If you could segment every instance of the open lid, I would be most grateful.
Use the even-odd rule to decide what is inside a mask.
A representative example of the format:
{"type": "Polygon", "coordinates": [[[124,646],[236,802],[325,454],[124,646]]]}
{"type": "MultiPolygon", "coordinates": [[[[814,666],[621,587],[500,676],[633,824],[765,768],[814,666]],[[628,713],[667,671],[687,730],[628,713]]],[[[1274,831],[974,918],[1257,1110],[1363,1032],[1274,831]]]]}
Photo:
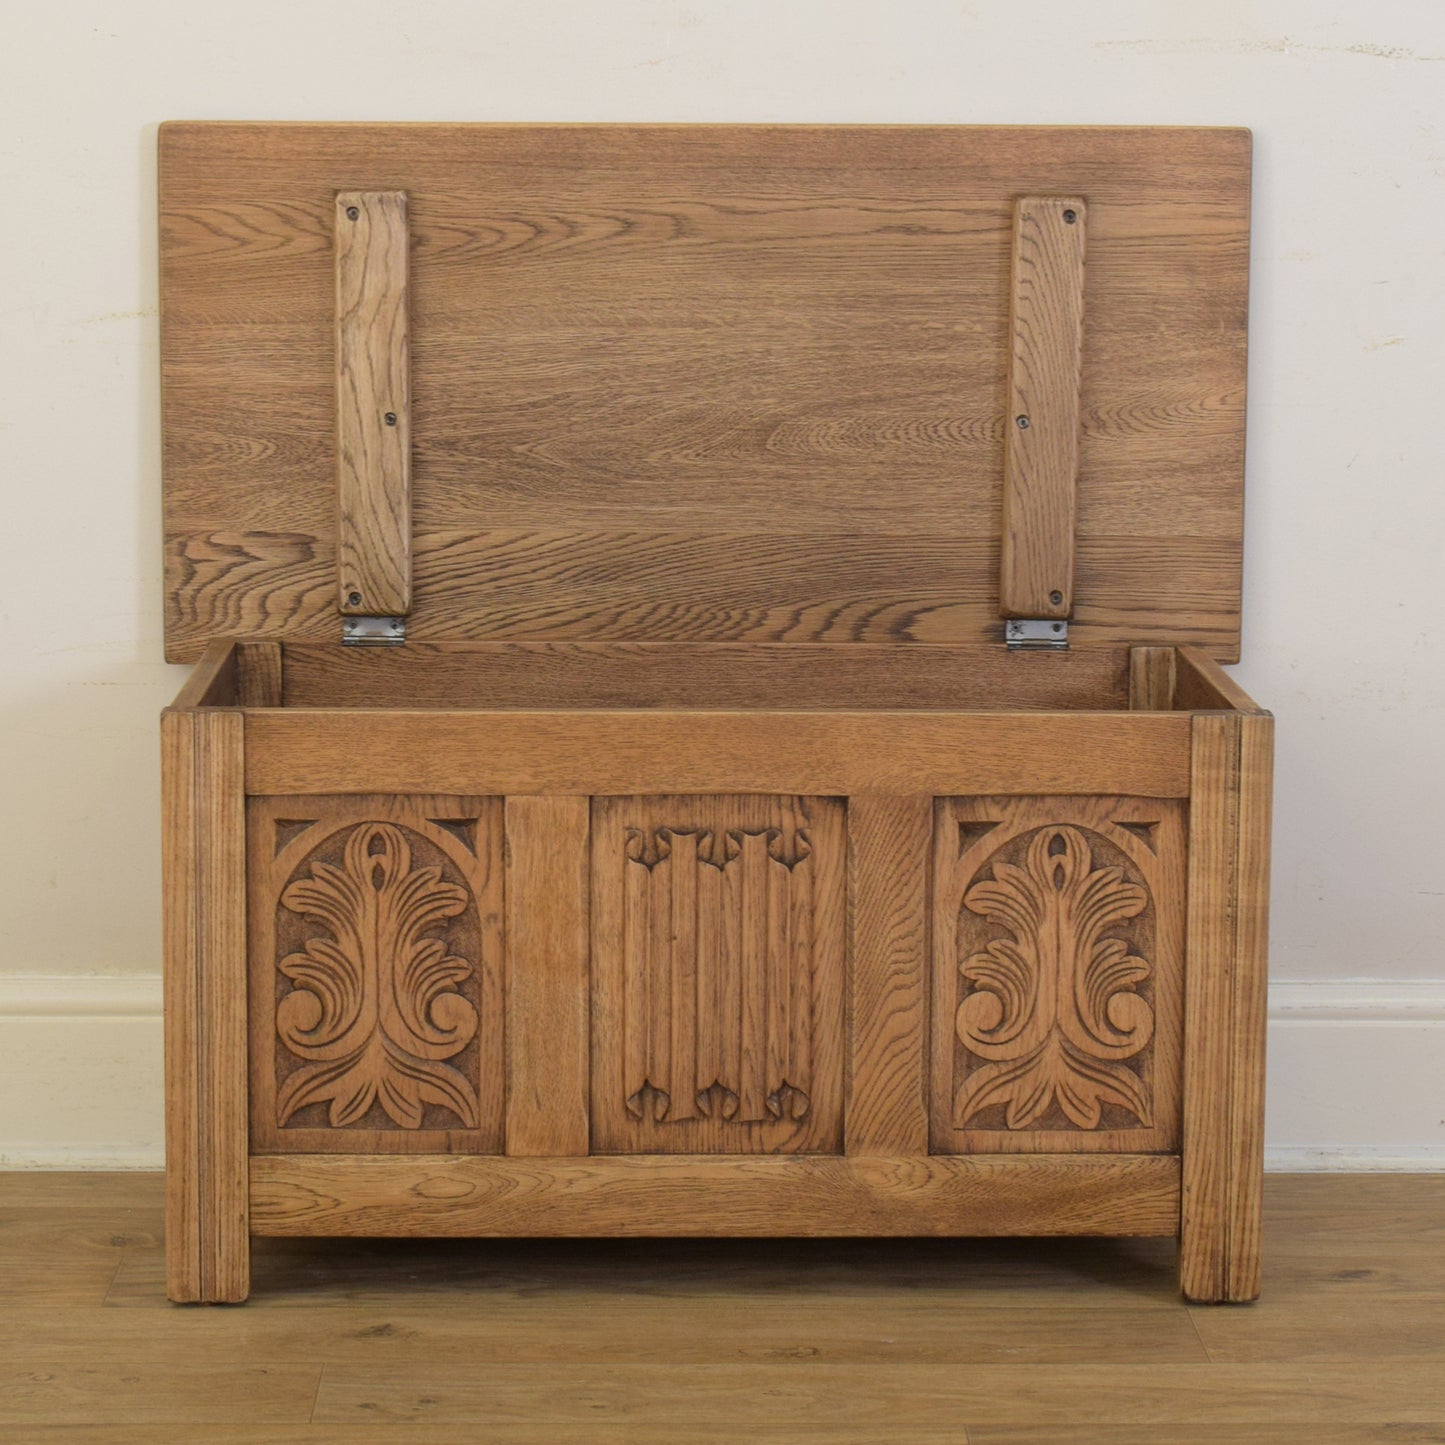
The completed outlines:
{"type": "Polygon", "coordinates": [[[172,123],[162,127],[160,181],[167,657],[190,661],[213,635],[339,640],[344,616],[404,616],[411,639],[955,642],[1001,639],[1005,617],[1069,618],[1074,642],[1192,642],[1233,661],[1239,634],[1250,144],[1246,130],[1153,128],[575,126],[172,123]]]}

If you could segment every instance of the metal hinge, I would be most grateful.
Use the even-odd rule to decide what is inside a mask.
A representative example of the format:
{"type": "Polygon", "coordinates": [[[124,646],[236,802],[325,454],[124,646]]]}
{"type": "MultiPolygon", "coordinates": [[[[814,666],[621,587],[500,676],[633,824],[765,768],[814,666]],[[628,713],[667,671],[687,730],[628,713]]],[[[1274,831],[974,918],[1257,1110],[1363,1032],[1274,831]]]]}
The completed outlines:
{"type": "Polygon", "coordinates": [[[1050,650],[1067,650],[1069,646],[1068,635],[1068,622],[1064,620],[1036,619],[1007,619],[1005,626],[1005,642],[1008,649],[1021,650],[1039,649],[1050,650]]]}
{"type": "Polygon", "coordinates": [[[404,617],[358,615],[343,617],[343,631],[342,640],[345,645],[364,646],[392,646],[404,644],[406,636],[406,621],[404,617]]]}

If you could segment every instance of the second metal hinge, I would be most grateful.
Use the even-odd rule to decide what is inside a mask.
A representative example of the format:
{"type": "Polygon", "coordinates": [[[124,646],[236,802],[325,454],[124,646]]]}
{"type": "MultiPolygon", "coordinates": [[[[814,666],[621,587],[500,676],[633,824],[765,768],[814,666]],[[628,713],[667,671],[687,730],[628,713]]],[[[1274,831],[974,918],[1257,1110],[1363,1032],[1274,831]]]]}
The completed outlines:
{"type": "Polygon", "coordinates": [[[1069,646],[1069,626],[1067,620],[1035,619],[1007,619],[1005,625],[1005,643],[1008,648],[1014,650],[1067,650],[1069,646]]]}
{"type": "Polygon", "coordinates": [[[379,616],[357,615],[343,617],[343,644],[358,646],[392,646],[404,644],[406,636],[406,618],[398,616],[379,616]]]}

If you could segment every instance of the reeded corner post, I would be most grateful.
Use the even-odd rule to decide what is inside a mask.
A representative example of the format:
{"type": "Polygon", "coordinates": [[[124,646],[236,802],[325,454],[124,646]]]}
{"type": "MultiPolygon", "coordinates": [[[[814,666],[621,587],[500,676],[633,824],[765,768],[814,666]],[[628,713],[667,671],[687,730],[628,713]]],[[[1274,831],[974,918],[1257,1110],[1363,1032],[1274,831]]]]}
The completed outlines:
{"type": "Polygon", "coordinates": [[[238,1302],[249,1292],[245,831],[243,716],[237,708],[236,649],[225,642],[213,644],[174,706],[162,715],[163,860],[167,1191],[166,1196],[167,1297],[176,1302],[238,1302]]]}
{"type": "Polygon", "coordinates": [[[1194,717],[1186,981],[1186,1040],[1180,1276],[1182,1293],[1193,1302],[1246,1302],[1260,1294],[1270,816],[1274,719],[1265,711],[1199,713],[1194,717]]]}

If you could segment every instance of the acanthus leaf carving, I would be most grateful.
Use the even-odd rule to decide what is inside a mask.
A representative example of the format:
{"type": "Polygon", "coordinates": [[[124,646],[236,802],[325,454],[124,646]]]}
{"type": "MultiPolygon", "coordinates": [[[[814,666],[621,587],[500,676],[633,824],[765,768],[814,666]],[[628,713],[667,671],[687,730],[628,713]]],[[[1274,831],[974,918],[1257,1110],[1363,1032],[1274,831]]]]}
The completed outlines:
{"type": "Polygon", "coordinates": [[[420,1129],[428,1105],[438,1105],[454,1114],[463,1127],[477,1127],[478,1101],[475,1085],[447,1062],[467,1047],[479,1029],[476,1009],[459,988],[474,974],[473,964],[453,954],[435,932],[473,903],[467,889],[444,878],[438,866],[415,867],[404,830],[389,823],[369,822],[353,826],[345,842],[340,867],[320,859],[311,863],[310,876],[293,880],[280,895],[282,907],[322,926],[329,933],[307,939],[303,949],[279,960],[278,969],[294,986],[277,1002],[276,1035],[290,1053],[305,1062],[287,1076],[276,1094],[277,1123],[284,1127],[300,1109],[324,1102],[331,1127],[355,1126],[377,1105],[401,1129],[420,1129]]]}
{"type": "Polygon", "coordinates": [[[1150,1001],[1137,990],[1151,977],[1151,964],[1111,931],[1144,913],[1151,903],[1147,890],[1114,864],[1096,865],[1085,829],[1060,824],[1034,831],[1021,866],[995,857],[991,878],[975,883],[964,895],[963,906],[1005,932],[958,964],[960,976],[971,986],[956,1008],[956,1034],[974,1061],[955,1093],[954,1127],[965,1127],[985,1110],[1001,1105],[1006,1129],[1037,1127],[1056,1106],[1075,1128],[1099,1129],[1106,1104],[1119,1107],[1145,1127],[1151,1122],[1151,1097],[1140,1074],[1126,1062],[1142,1055],[1153,1037],[1154,1013],[1150,1001]]]}

